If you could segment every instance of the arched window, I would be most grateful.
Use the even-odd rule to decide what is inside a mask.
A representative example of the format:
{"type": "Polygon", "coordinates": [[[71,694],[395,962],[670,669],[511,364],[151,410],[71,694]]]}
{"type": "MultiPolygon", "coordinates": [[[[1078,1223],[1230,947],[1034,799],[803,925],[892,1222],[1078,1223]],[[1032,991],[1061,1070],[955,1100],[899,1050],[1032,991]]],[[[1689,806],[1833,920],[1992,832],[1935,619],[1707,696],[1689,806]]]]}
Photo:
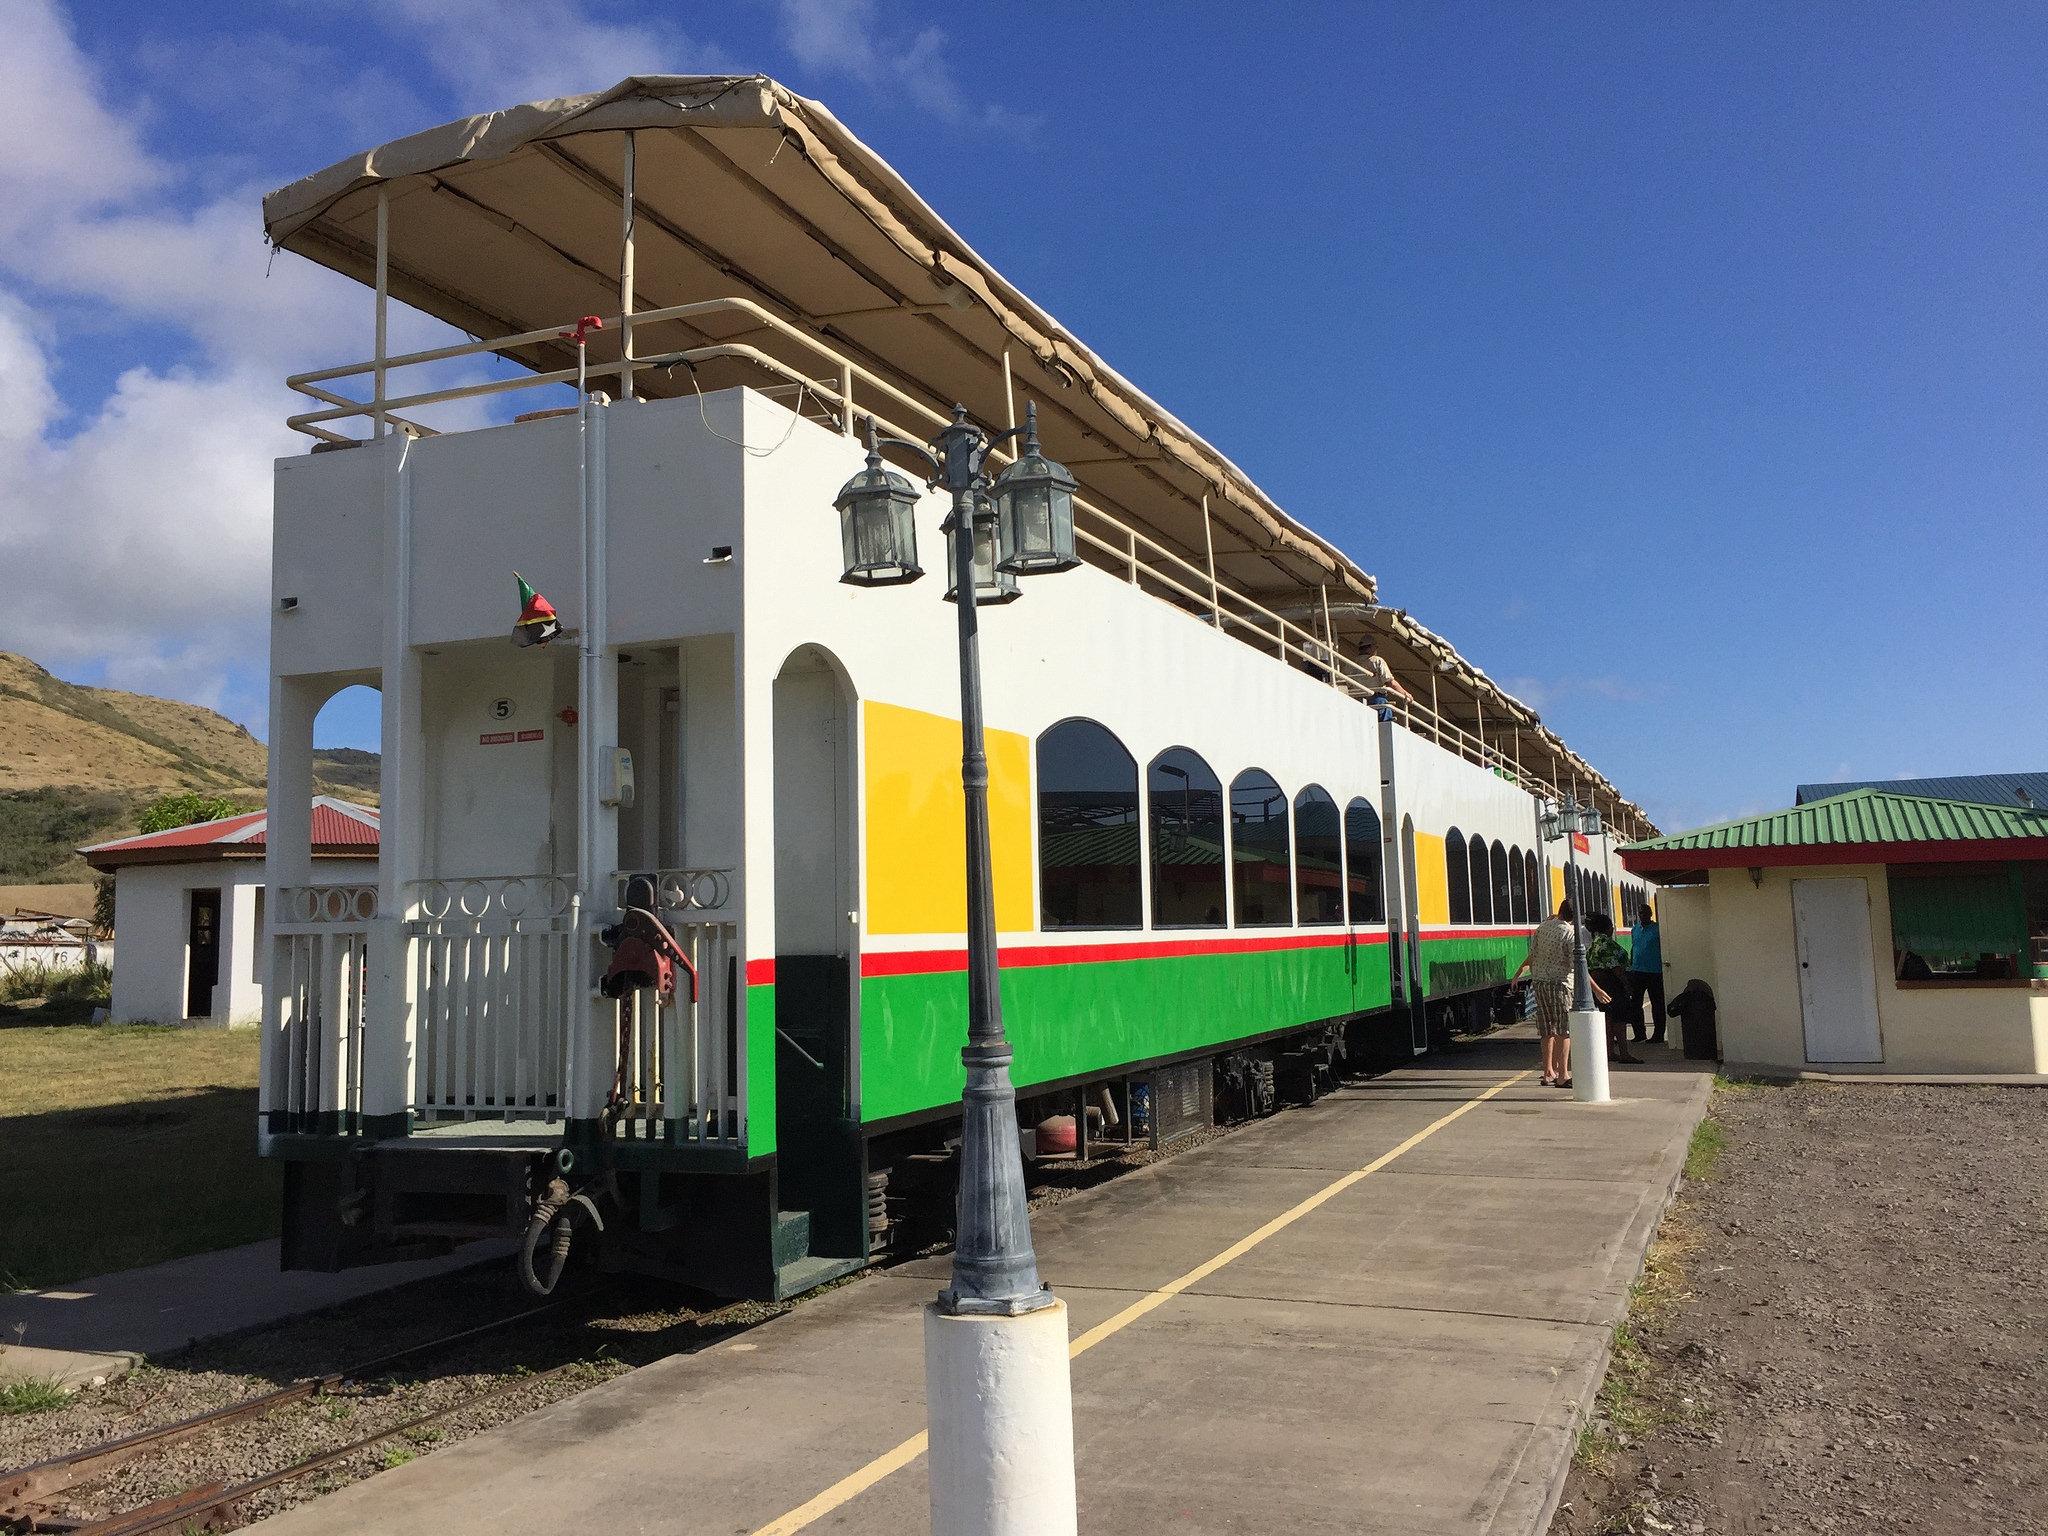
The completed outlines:
{"type": "Polygon", "coordinates": [[[1493,921],[1491,864],[1489,846],[1482,837],[1474,835],[1469,842],[1469,877],[1471,884],[1471,921],[1476,924],[1489,924],[1493,921]]]}
{"type": "Polygon", "coordinates": [[[1111,731],[1089,719],[1069,719],[1046,729],[1037,742],[1038,817],[1041,923],[1046,930],[1085,928],[1142,928],[1138,771],[1135,760],[1111,731]]]}
{"type": "Polygon", "coordinates": [[[1292,921],[1287,800],[1275,781],[1260,769],[1246,769],[1233,780],[1230,788],[1231,864],[1233,874],[1234,918],[1237,926],[1286,926],[1292,921]]]}
{"type": "Polygon", "coordinates": [[[1386,920],[1382,871],[1382,829],[1378,814],[1369,801],[1359,798],[1351,801],[1345,811],[1344,832],[1347,869],[1348,921],[1352,924],[1380,923],[1386,920]]]}
{"type": "Polygon", "coordinates": [[[1504,842],[1495,842],[1491,849],[1493,921],[1498,924],[1512,923],[1512,892],[1507,847],[1504,842]]]}
{"type": "Polygon", "coordinates": [[[1466,841],[1461,831],[1453,826],[1445,836],[1445,856],[1448,894],[1449,920],[1453,923],[1470,923],[1472,919],[1472,899],[1466,841]]]}
{"type": "Polygon", "coordinates": [[[1297,921],[1304,925],[1342,924],[1345,920],[1345,892],[1342,867],[1343,833],[1335,800],[1319,786],[1309,785],[1296,796],[1294,804],[1295,881],[1297,921]]]}
{"type": "Polygon", "coordinates": [[[1517,846],[1510,850],[1509,863],[1511,920],[1517,925],[1526,924],[1529,920],[1525,874],[1525,857],[1523,851],[1517,846]]]}
{"type": "Polygon", "coordinates": [[[1530,922],[1541,922],[1548,914],[1547,883],[1539,854],[1533,850],[1525,860],[1524,877],[1529,918],[1530,922]]]}
{"type": "Polygon", "coordinates": [[[1160,927],[1223,927],[1225,922],[1225,864],[1221,782],[1201,757],[1186,748],[1173,747],[1156,757],[1147,770],[1147,801],[1151,864],[1153,924],[1160,927]]]}

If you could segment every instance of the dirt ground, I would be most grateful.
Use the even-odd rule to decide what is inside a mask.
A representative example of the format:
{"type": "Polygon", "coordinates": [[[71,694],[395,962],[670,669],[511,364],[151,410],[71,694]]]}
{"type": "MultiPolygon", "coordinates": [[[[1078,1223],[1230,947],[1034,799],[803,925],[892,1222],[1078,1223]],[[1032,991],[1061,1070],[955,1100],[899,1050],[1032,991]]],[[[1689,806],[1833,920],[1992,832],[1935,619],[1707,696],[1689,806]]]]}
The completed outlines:
{"type": "Polygon", "coordinates": [[[1724,1086],[1696,1147],[1689,1178],[1654,1250],[1552,1530],[1554,1536],[1610,1536],[1614,1533],[2048,1533],[2048,1168],[2048,1089],[1801,1084],[1724,1086]]]}

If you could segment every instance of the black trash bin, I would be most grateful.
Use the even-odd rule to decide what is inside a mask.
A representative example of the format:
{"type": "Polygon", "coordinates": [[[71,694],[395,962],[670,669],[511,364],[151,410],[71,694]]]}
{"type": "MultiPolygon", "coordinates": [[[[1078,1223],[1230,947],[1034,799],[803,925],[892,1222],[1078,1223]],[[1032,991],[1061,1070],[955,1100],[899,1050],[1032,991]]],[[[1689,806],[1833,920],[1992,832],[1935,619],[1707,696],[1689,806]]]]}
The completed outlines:
{"type": "Polygon", "coordinates": [[[1717,1017],[1717,1005],[1711,988],[1702,980],[1694,978],[1667,1005],[1667,1012],[1680,1020],[1684,1054],[1687,1059],[1719,1060],[1717,1017]]]}

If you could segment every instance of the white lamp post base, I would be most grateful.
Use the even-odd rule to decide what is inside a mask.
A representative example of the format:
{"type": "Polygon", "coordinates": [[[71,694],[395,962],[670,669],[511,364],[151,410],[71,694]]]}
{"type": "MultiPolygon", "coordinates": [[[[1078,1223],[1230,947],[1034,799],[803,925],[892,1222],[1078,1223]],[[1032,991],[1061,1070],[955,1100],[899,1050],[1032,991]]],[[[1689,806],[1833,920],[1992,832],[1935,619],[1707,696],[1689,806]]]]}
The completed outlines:
{"type": "Polygon", "coordinates": [[[1066,1306],[1056,1299],[1052,1306],[1015,1316],[948,1314],[935,1301],[925,1307],[925,1366],[928,1424],[931,1527],[936,1536],[1076,1536],[1077,1518],[1066,1306]]]}
{"type": "Polygon", "coordinates": [[[1581,1102],[1605,1103],[1610,1101],[1606,1022],[1603,1014],[1596,1010],[1572,1010],[1569,1015],[1572,1060],[1571,1067],[1574,1099],[1581,1102]]]}

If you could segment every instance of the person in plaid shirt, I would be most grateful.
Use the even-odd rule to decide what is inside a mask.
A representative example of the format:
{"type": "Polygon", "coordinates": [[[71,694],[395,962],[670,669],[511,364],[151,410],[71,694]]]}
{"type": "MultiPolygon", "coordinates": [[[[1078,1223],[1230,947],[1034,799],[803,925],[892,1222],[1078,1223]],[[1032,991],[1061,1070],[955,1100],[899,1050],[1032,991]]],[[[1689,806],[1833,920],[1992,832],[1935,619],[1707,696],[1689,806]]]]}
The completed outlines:
{"type": "Polygon", "coordinates": [[[1575,910],[1570,900],[1561,903],[1555,915],[1541,923],[1532,935],[1529,953],[1511,981],[1518,982],[1526,973],[1534,990],[1535,1016],[1542,1048],[1542,1083],[1546,1086],[1571,1087],[1568,1020],[1574,976],[1576,945],[1575,910]]]}

